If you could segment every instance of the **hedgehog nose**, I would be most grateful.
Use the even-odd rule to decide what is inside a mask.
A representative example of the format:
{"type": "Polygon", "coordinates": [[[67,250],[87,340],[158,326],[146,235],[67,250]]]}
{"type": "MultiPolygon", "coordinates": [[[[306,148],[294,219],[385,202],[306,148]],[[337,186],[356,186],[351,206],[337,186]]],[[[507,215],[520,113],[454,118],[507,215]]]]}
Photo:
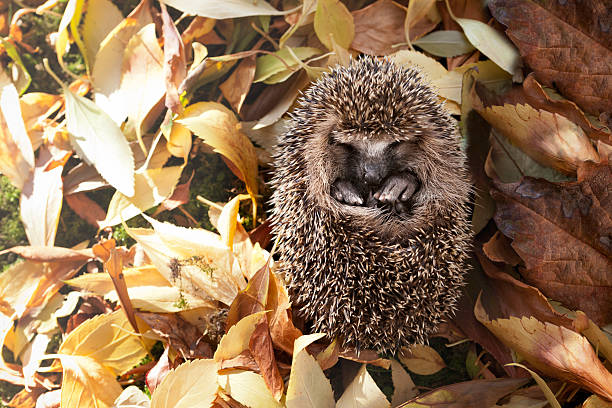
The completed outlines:
{"type": "Polygon", "coordinates": [[[377,168],[373,167],[366,166],[365,169],[363,177],[364,180],[368,185],[375,186],[380,184],[382,180],[382,175],[380,171],[379,172],[377,168]]]}

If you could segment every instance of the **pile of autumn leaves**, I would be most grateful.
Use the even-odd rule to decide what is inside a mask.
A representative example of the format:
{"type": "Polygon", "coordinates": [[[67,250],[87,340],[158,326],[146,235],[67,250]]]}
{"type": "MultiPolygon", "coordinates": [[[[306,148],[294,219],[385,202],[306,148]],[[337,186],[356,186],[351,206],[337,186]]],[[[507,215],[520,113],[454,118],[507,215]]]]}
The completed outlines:
{"type": "MultiPolygon", "coordinates": [[[[53,406],[72,407],[236,407],[383,407],[412,401],[404,406],[472,406],[539,407],[570,401],[580,388],[589,392],[583,408],[606,406],[612,399],[612,344],[606,329],[612,321],[611,260],[612,201],[610,197],[612,138],[606,125],[612,102],[609,41],[590,20],[602,14],[598,0],[585,2],[581,21],[560,3],[543,6],[536,2],[492,0],[489,6],[494,19],[507,26],[507,37],[478,1],[410,1],[406,7],[390,0],[379,0],[355,11],[335,0],[305,1],[291,12],[281,12],[266,2],[236,1],[217,8],[217,2],[169,0],[164,3],[194,17],[181,33],[163,4],[159,10],[144,0],[125,18],[109,0],[68,0],[53,40],[60,66],[71,45],[81,53],[88,75],[62,86],[62,94],[25,93],[30,78],[18,54],[28,47],[16,21],[3,45],[12,63],[13,77],[0,72],[0,170],[21,192],[20,213],[30,245],[10,249],[24,259],[0,275],[0,343],[20,364],[0,360],[0,380],[24,387],[8,405],[15,407],[53,406]],[[456,317],[438,333],[452,344],[470,339],[484,350],[465,363],[473,380],[419,393],[406,370],[427,376],[446,366],[434,349],[423,345],[403,349],[397,360],[380,358],[371,350],[359,353],[322,341],[323,334],[303,334],[291,321],[291,304],[267,247],[270,240],[267,223],[248,233],[239,221],[239,202],[250,200],[257,221],[258,165],[269,165],[276,138],[298,93],[331,65],[348,63],[350,52],[387,56],[398,64],[421,67],[450,111],[459,116],[476,190],[473,222],[476,262],[456,317]],[[147,209],[172,210],[189,201],[190,181],[178,183],[191,154],[193,134],[221,155],[248,192],[222,204],[211,203],[210,218],[218,233],[165,223],[143,214],[147,209]],[[125,228],[137,244],[118,248],[113,238],[65,249],[53,246],[63,202],[91,224],[106,231],[141,213],[152,228],[125,228]],[[363,363],[336,402],[325,371],[341,358],[363,363]],[[367,363],[391,370],[394,389],[390,404],[365,368],[367,363]],[[106,210],[86,194],[110,186],[116,190],[106,210]],[[190,103],[195,90],[219,83],[210,101],[190,103]],[[130,383],[145,378],[151,399],[130,383]],[[165,352],[157,359],[148,353],[159,340],[165,352]],[[63,167],[75,153],[81,162],[66,172],[63,167]],[[270,84],[254,97],[249,93],[255,83],[270,84]],[[209,57],[207,49],[230,49],[234,52],[209,57]],[[166,166],[171,155],[184,160],[182,165],[166,166]],[[532,375],[538,385],[521,389],[532,375]],[[61,333],[64,337],[57,349],[50,345],[61,333]],[[554,83],[562,95],[547,87],[554,83]],[[221,95],[231,108],[219,103],[221,95]]],[[[49,12],[52,1],[20,14],[49,12]]]]}

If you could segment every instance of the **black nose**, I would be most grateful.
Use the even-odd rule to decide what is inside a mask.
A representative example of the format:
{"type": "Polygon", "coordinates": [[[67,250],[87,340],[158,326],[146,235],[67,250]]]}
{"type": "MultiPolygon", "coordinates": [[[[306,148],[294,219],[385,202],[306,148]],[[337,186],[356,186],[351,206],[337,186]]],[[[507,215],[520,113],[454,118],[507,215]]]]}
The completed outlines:
{"type": "Polygon", "coordinates": [[[363,176],[364,180],[368,185],[375,186],[380,184],[382,180],[382,175],[378,168],[370,167],[366,167],[363,176]]]}

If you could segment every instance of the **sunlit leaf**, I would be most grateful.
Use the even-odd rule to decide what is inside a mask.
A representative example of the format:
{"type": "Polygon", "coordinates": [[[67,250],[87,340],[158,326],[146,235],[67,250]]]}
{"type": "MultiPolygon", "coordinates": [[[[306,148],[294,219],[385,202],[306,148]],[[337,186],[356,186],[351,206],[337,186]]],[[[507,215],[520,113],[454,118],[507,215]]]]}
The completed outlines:
{"type": "Polygon", "coordinates": [[[65,87],[64,93],[66,100],[66,114],[67,126],[71,142],[81,159],[95,167],[99,172],[101,176],[120,192],[129,197],[134,196],[134,159],[132,153],[123,133],[107,114],[102,111],[95,103],[88,99],[74,94],[65,87]]]}
{"type": "Polygon", "coordinates": [[[409,347],[403,347],[398,357],[403,364],[411,371],[420,375],[432,375],[446,367],[446,365],[443,360],[435,350],[429,346],[416,344],[409,347]]]}
{"type": "Polygon", "coordinates": [[[273,396],[266,386],[264,380],[260,375],[250,371],[232,370],[225,375],[218,375],[219,383],[223,389],[237,401],[249,407],[256,408],[280,408],[282,406],[273,396]]]}
{"type": "Polygon", "coordinates": [[[215,361],[210,359],[200,359],[185,363],[170,372],[162,381],[160,385],[156,387],[151,399],[151,408],[189,408],[198,406],[207,407],[212,403],[218,394],[217,371],[217,365],[215,361]]]}
{"type": "Polygon", "coordinates": [[[61,407],[68,407],[101,408],[111,408],[115,400],[122,393],[122,388],[116,380],[114,373],[103,366],[97,361],[92,358],[84,356],[71,356],[65,355],[61,357],[63,371],[63,375],[61,391],[61,407]]]}
{"type": "Polygon", "coordinates": [[[532,370],[525,366],[521,364],[515,363],[511,363],[510,365],[518,366],[528,371],[536,382],[544,394],[549,404],[554,408],[561,408],[561,406],[555,397],[554,393],[552,391],[548,386],[542,377],[532,370]]]}
{"type": "Polygon", "coordinates": [[[227,334],[223,336],[214,355],[214,360],[218,362],[235,357],[243,351],[248,349],[251,335],[255,329],[260,319],[266,312],[263,311],[246,316],[228,330],[227,334]]]}
{"type": "Polygon", "coordinates": [[[286,13],[276,9],[270,5],[267,1],[261,0],[254,2],[250,0],[225,0],[222,2],[215,0],[207,0],[195,2],[188,0],[164,0],[164,3],[177,9],[190,14],[217,19],[221,19],[265,15],[280,15],[286,13]]]}
{"type": "Polygon", "coordinates": [[[378,387],[366,369],[366,365],[364,363],[356,376],[337,402],[336,408],[380,408],[391,407],[383,392],[378,387]]]}
{"type": "Polygon", "coordinates": [[[413,44],[436,56],[451,57],[471,52],[475,48],[467,40],[464,34],[458,31],[450,30],[439,30],[426,35],[423,37],[413,42],[413,44]]]}
{"type": "Polygon", "coordinates": [[[151,401],[144,392],[137,387],[132,385],[124,389],[114,402],[113,408],[149,408],[151,404],[151,401]]]}
{"type": "Polygon", "coordinates": [[[331,36],[337,44],[343,48],[348,49],[352,42],[355,35],[355,29],[353,17],[344,4],[338,0],[318,0],[314,20],[314,29],[319,39],[329,50],[333,49],[331,40],[331,36]]]}
{"type": "Polygon", "coordinates": [[[100,48],[102,42],[111,31],[123,20],[123,16],[117,7],[109,0],[89,0],[87,3],[87,12],[84,19],[82,30],[89,68],[93,68],[95,61],[96,54],[100,48]]]}
{"type": "MultiPolygon", "coordinates": [[[[257,58],[255,76],[252,82],[262,82],[270,84],[284,81],[292,74],[299,69],[299,66],[292,56],[289,50],[285,48],[278,51],[272,54],[262,56],[257,58]]],[[[300,60],[304,60],[313,56],[321,53],[320,49],[309,47],[296,47],[291,50],[300,60]]]]}

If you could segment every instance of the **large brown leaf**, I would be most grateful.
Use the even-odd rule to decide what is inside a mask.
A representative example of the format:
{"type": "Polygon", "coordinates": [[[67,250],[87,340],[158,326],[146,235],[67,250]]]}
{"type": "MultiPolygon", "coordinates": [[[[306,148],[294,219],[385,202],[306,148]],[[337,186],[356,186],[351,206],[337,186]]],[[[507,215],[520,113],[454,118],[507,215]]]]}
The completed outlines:
{"type": "Polygon", "coordinates": [[[609,32],[610,26],[609,17],[612,12],[610,2],[605,0],[586,0],[581,2],[548,0],[491,0],[488,5],[495,18],[507,27],[507,34],[519,49],[526,64],[533,69],[538,80],[549,86],[555,85],[563,94],[574,101],[586,111],[596,114],[612,111],[612,37],[609,32]]]}
{"type": "Polygon", "coordinates": [[[497,204],[495,220],[501,231],[513,240],[512,246],[525,263],[525,268],[520,271],[529,283],[539,288],[545,295],[562,302],[573,309],[580,309],[599,324],[606,324],[612,321],[612,216],[612,196],[609,189],[612,178],[612,170],[609,164],[584,163],[578,170],[578,182],[552,183],[544,180],[527,177],[520,182],[505,184],[497,182],[491,193],[497,204]]]}

